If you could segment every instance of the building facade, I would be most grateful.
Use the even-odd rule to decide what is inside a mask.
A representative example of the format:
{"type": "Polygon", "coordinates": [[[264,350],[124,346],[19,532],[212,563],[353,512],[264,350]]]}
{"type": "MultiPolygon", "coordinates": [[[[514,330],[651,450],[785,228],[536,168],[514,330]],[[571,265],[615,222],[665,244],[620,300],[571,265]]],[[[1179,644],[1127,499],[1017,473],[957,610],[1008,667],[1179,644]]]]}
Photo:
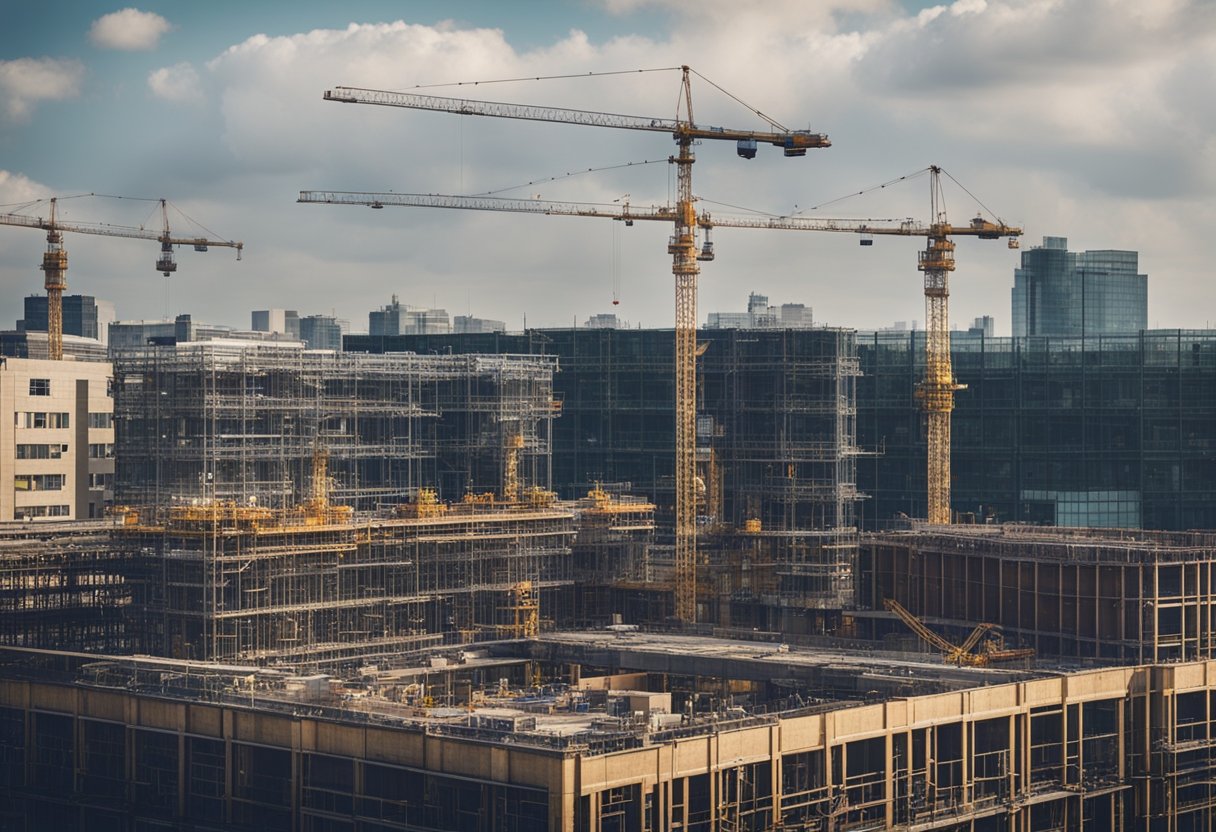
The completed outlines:
{"type": "MultiPolygon", "coordinates": [[[[65,295],[62,299],[62,330],[64,335],[71,335],[100,340],[102,335],[99,329],[98,305],[94,297],[82,295],[65,295]]],[[[27,331],[46,332],[48,328],[48,300],[45,294],[28,295],[24,300],[24,318],[17,328],[27,331]]]]}
{"type": "Polygon", "coordinates": [[[1074,336],[1133,333],[1147,328],[1147,275],[1138,273],[1138,254],[1133,251],[1101,250],[1078,252],[1068,252],[1066,237],[1044,237],[1043,245],[1023,251],[1012,291],[1013,336],[1074,336]]]}
{"type": "Polygon", "coordinates": [[[101,517],[112,500],[112,480],[114,468],[114,436],[111,364],[103,362],[63,361],[8,358],[0,360],[0,521],[53,519],[58,520],[101,517]]]}
{"type": "Polygon", "coordinates": [[[452,332],[451,320],[446,310],[417,307],[401,304],[397,296],[393,295],[390,304],[369,313],[369,335],[378,337],[419,334],[443,334],[452,332]]]}
{"type": "MultiPolygon", "coordinates": [[[[1150,330],[1139,333],[1078,338],[987,338],[955,332],[951,339],[955,378],[967,388],[956,393],[952,435],[952,510],[979,520],[1173,530],[1216,528],[1216,331],[1150,330]]],[[[924,368],[924,333],[859,333],[858,443],[876,454],[860,459],[857,486],[871,497],[862,506],[864,528],[883,528],[903,517],[924,517],[926,457],[923,418],[915,392],[924,368]]]]}
{"type": "Polygon", "coordinates": [[[342,329],[338,321],[333,316],[317,315],[301,317],[298,322],[299,338],[311,349],[340,351],[342,347],[342,329]]]}

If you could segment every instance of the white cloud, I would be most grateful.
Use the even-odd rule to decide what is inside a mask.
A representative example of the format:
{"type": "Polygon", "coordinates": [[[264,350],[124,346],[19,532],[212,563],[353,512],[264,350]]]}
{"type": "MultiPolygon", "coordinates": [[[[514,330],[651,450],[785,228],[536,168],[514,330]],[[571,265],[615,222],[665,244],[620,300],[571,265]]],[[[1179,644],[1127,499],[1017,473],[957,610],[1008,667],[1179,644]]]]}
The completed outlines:
{"type": "Polygon", "coordinates": [[[101,48],[129,51],[151,50],[156,47],[161,36],[168,32],[172,27],[166,19],[156,13],[140,11],[134,8],[126,8],[119,11],[108,14],[94,21],[89,32],[90,38],[95,45],[101,48]]]}
{"type": "MultiPolygon", "coordinates": [[[[243,264],[218,255],[184,256],[175,309],[222,323],[244,323],[235,310],[294,304],[303,311],[336,310],[358,326],[395,291],[406,301],[531,325],[564,325],[602,310],[651,326],[671,326],[671,292],[665,228],[648,222],[627,230],[604,221],[463,212],[294,205],[295,192],[307,188],[469,193],[540,181],[506,195],[540,194],[547,199],[608,202],[628,192],[636,205],[667,200],[674,186],[666,163],[563,178],[561,173],[668,156],[672,141],[662,135],[322,102],[321,91],[340,84],[395,89],[442,82],[574,74],[569,80],[436,88],[434,94],[657,116],[674,115],[679,73],[585,78],[588,72],[689,63],[752,106],[791,126],[825,131],[835,146],[792,161],[770,147],[745,163],[728,143],[707,141],[697,151],[693,190],[715,213],[737,213],[710,200],[781,212],[816,204],[934,163],[941,164],[1003,217],[1026,226],[1028,246],[1046,235],[1068,236],[1074,248],[1137,248],[1151,280],[1153,323],[1203,326],[1201,310],[1216,307],[1216,283],[1200,279],[1215,261],[1216,111],[1207,100],[1216,68],[1216,4],[1201,0],[958,0],[916,14],[889,0],[774,0],[740,15],[738,0],[601,0],[599,7],[620,10],[616,31],[639,14],[637,34],[604,39],[589,26],[525,50],[495,28],[387,22],[243,39],[206,64],[167,66],[147,76],[152,93],[176,101],[214,92],[220,107],[183,110],[178,119],[129,123],[134,151],[104,172],[123,167],[120,193],[169,193],[192,215],[249,244],[243,264]],[[621,307],[611,308],[612,271],[620,269],[621,307]]],[[[859,328],[924,317],[914,240],[881,240],[861,250],[852,236],[722,229],[701,280],[701,312],[743,308],[748,290],[814,306],[817,320],[859,328]]],[[[961,239],[951,307],[956,321],[991,313],[1008,332],[1008,292],[1018,255],[1001,245],[961,239]]],[[[929,194],[923,178],[816,211],[830,216],[926,217],[929,194]]],[[[693,89],[698,122],[729,127],[760,128],[756,116],[696,77],[693,89]]],[[[129,293],[128,269],[115,269],[112,284],[124,316],[160,315],[162,307],[145,293],[129,293]]],[[[976,210],[971,199],[956,189],[947,191],[950,219],[965,220],[976,210]]]]}
{"type": "Polygon", "coordinates": [[[84,75],[84,66],[76,60],[45,58],[20,58],[13,60],[0,62],[0,105],[7,116],[15,122],[24,122],[30,117],[34,105],[40,100],[60,100],[76,96],[79,92],[80,83],[84,75]]]}
{"type": "Polygon", "coordinates": [[[182,62],[171,66],[159,68],[151,72],[148,77],[148,86],[156,96],[173,102],[192,102],[200,100],[203,94],[198,74],[190,62],[182,62]]]}
{"type": "MultiPolygon", "coordinates": [[[[0,206],[12,206],[48,197],[52,195],[48,188],[20,173],[0,169],[0,206]]],[[[1,210],[10,210],[6,208],[1,210]]]]}

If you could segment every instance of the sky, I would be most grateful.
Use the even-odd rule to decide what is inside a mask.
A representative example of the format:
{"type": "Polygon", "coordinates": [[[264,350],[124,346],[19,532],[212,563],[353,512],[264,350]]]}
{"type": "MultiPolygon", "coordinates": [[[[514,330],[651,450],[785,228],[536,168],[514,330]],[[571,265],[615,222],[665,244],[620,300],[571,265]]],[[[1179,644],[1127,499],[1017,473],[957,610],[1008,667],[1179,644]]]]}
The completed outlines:
{"type": "MultiPolygon", "coordinates": [[[[794,159],[763,145],[754,161],[739,159],[729,141],[697,145],[692,187],[703,211],[930,220],[928,165],[948,171],[944,209],[960,225],[980,211],[1025,228],[1024,249],[1049,236],[1067,236],[1071,249],[1136,249],[1149,280],[1149,326],[1203,328],[1216,323],[1216,3],[1205,0],[963,0],[938,5],[910,0],[706,0],[432,1],[143,2],[133,7],[88,0],[6,4],[0,35],[0,213],[53,195],[108,194],[61,201],[62,221],[160,226],[154,198],[169,199],[173,232],[243,241],[240,263],[229,249],[178,252],[179,270],[167,279],[155,271],[156,243],[81,234],[66,235],[69,291],[112,301],[121,319],[158,319],[188,312],[201,321],[247,328],[252,309],[279,308],[339,316],[365,331],[368,312],[391,300],[530,326],[567,326],[610,311],[634,326],[671,327],[674,295],[664,224],[465,211],[296,204],[301,189],[477,194],[583,202],[665,204],[674,197],[673,142],[663,134],[324,102],[323,90],[342,85],[427,93],[668,118],[677,111],[681,64],[693,67],[693,111],[698,124],[763,130],[757,109],[788,127],[827,133],[833,145],[794,159]]],[[[925,318],[915,238],[880,238],[861,248],[855,235],[724,228],[714,231],[715,261],[703,264],[698,313],[744,310],[749,291],[812,307],[819,323],[866,329],[925,318]]],[[[951,287],[951,321],[964,327],[980,314],[994,316],[998,335],[1010,332],[1010,291],[1019,256],[1002,242],[959,238],[951,287]]],[[[16,324],[24,295],[42,291],[40,231],[0,226],[0,329],[16,324]]]]}

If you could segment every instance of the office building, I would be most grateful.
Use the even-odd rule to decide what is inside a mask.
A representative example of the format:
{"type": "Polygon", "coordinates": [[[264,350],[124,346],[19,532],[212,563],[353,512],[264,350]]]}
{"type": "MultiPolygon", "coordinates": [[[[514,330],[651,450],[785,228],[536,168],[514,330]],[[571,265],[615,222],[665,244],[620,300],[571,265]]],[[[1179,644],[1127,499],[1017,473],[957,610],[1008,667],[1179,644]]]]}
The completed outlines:
{"type": "Polygon", "coordinates": [[[735,329],[809,328],[813,326],[812,310],[803,304],[787,303],[777,306],[770,305],[768,296],[755,293],[749,293],[747,312],[708,312],[706,327],[710,329],[735,329]]]}
{"type": "Polygon", "coordinates": [[[298,314],[295,310],[276,309],[254,310],[251,314],[251,331],[277,333],[295,338],[300,338],[300,319],[298,314]]]}
{"type": "Polygon", "coordinates": [[[340,351],[342,347],[342,337],[343,333],[339,322],[331,316],[320,315],[304,316],[298,320],[299,338],[311,349],[340,351]]]}
{"type": "Polygon", "coordinates": [[[0,358],[0,522],[101,517],[112,500],[112,480],[114,468],[114,434],[111,365],[104,362],[0,358]]]}
{"type": "Polygon", "coordinates": [[[429,334],[440,334],[452,332],[451,320],[446,310],[410,306],[401,304],[394,294],[390,304],[369,313],[369,334],[374,337],[389,337],[398,335],[429,334]]]}
{"type": "MultiPolygon", "coordinates": [[[[988,338],[955,332],[952,336],[952,361],[956,380],[967,387],[955,395],[952,444],[952,508],[966,518],[1056,525],[1180,530],[1216,527],[1216,331],[1150,330],[1134,334],[1065,338],[988,338]]],[[[858,382],[858,445],[877,454],[859,460],[858,487],[870,497],[861,507],[864,528],[883,528],[902,517],[924,517],[926,451],[922,416],[915,390],[924,368],[924,333],[859,333],[858,350],[862,374],[858,382]]]]}
{"type": "MultiPolygon", "coordinates": [[[[64,335],[73,335],[97,340],[101,340],[98,303],[94,297],[82,295],[65,295],[62,299],[62,330],[64,335]]],[[[24,300],[24,320],[18,323],[17,329],[33,332],[46,332],[48,328],[48,300],[45,294],[27,295],[24,300]]],[[[108,311],[112,312],[112,304],[108,311]]]]}
{"type": "Polygon", "coordinates": [[[1133,251],[1100,250],[1080,252],[1068,252],[1066,237],[1044,237],[1042,245],[1022,252],[1020,268],[1016,269],[1012,298],[1013,336],[1088,336],[1139,332],[1147,327],[1147,275],[1138,273],[1138,254],[1133,251]]]}

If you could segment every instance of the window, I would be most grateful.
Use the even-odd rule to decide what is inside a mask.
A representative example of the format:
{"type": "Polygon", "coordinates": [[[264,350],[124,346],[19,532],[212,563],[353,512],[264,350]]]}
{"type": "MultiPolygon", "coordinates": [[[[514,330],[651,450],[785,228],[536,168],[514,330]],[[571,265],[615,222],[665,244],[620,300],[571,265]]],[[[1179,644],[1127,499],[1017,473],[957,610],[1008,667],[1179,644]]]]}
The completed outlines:
{"type": "Polygon", "coordinates": [[[89,458],[94,459],[110,459],[114,457],[114,447],[113,443],[89,443],[89,458]]]}
{"type": "Polygon", "coordinates": [[[16,445],[16,459],[59,459],[68,449],[68,445],[56,443],[50,444],[26,444],[22,443],[16,445]]]}
{"type": "Polygon", "coordinates": [[[50,396],[50,379],[31,378],[29,381],[29,396],[50,396]]]}
{"type": "Polygon", "coordinates": [[[102,412],[98,413],[88,413],[89,421],[88,428],[107,429],[113,427],[113,414],[108,412],[102,412]]]}
{"type": "Polygon", "coordinates": [[[70,516],[70,506],[66,505],[52,505],[48,506],[35,506],[17,507],[14,511],[14,519],[19,520],[25,520],[44,517],[66,517],[70,516]]]}
{"type": "Polygon", "coordinates": [[[35,412],[16,412],[15,417],[15,426],[35,429],[56,428],[70,428],[70,418],[69,413],[63,412],[59,413],[35,412]]]}
{"type": "Polygon", "coordinates": [[[14,486],[16,491],[48,491],[63,490],[65,483],[65,474],[19,474],[14,477],[14,486]]]}
{"type": "Polygon", "coordinates": [[[110,490],[112,487],[112,479],[113,475],[108,473],[101,474],[89,474],[89,490],[110,490]]]}

